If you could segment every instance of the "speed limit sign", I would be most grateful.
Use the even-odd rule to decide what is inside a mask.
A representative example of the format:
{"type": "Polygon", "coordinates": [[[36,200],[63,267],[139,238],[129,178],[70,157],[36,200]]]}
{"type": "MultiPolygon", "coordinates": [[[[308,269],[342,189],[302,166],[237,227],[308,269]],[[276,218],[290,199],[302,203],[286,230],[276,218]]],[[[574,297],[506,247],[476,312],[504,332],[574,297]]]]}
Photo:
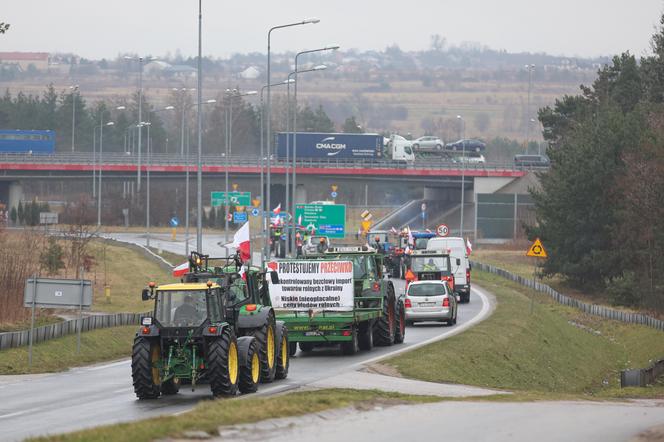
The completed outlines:
{"type": "Polygon", "coordinates": [[[436,229],[436,234],[441,237],[445,237],[449,235],[449,227],[445,224],[440,224],[436,229]]]}

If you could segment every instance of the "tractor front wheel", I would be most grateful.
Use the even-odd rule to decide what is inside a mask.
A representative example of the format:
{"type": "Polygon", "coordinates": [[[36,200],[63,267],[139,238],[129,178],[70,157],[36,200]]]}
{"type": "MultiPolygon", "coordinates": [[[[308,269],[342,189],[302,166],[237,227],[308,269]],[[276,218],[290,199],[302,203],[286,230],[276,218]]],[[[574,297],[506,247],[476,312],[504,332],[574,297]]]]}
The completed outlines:
{"type": "Polygon", "coordinates": [[[233,332],[229,329],[225,329],[221,335],[213,339],[208,342],[207,368],[211,389],[214,396],[233,396],[237,394],[239,379],[239,357],[237,341],[233,332]]]}
{"type": "Polygon", "coordinates": [[[383,300],[383,308],[381,317],[379,318],[374,327],[374,341],[377,346],[391,346],[394,342],[396,323],[396,316],[395,297],[393,285],[389,284],[385,298],[383,300]]]}
{"type": "Polygon", "coordinates": [[[159,379],[159,370],[154,365],[161,358],[159,346],[156,342],[152,342],[146,338],[136,337],[133,345],[131,366],[132,368],[132,375],[134,390],[137,397],[141,400],[158,398],[160,394],[159,379]]]}

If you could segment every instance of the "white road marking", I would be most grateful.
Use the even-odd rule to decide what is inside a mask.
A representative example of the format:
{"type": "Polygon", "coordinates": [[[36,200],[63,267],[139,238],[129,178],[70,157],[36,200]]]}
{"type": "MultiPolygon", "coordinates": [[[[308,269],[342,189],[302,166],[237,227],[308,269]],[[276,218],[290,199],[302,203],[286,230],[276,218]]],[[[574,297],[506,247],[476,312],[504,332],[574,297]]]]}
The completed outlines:
{"type": "Polygon", "coordinates": [[[82,370],[86,371],[96,371],[105,369],[129,363],[129,359],[125,359],[125,360],[120,361],[103,365],[97,366],[90,368],[86,368],[82,370]]]}
{"type": "Polygon", "coordinates": [[[3,415],[0,415],[0,419],[11,418],[9,417],[14,417],[30,413],[32,413],[41,409],[42,408],[32,408],[32,409],[11,413],[3,415]]]}

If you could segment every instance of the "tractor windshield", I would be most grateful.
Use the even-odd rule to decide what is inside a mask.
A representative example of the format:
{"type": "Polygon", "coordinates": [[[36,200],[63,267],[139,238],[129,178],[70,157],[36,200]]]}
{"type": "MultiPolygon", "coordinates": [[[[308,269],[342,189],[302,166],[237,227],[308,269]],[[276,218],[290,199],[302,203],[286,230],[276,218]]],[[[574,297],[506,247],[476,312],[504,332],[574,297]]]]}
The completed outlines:
{"type": "Polygon", "coordinates": [[[448,264],[449,260],[447,256],[420,257],[416,256],[411,256],[411,267],[412,271],[416,272],[439,271],[450,271],[448,264]]]}
{"type": "Polygon", "coordinates": [[[172,290],[157,291],[156,314],[156,318],[163,327],[197,327],[207,318],[206,295],[206,290],[184,290],[180,291],[172,290]]]}

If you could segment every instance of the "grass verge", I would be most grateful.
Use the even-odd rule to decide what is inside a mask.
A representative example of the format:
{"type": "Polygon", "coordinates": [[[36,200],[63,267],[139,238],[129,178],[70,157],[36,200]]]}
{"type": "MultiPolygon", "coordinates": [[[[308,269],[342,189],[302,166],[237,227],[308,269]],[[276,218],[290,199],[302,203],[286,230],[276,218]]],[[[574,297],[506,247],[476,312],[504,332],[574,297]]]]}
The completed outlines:
{"type": "Polygon", "coordinates": [[[94,291],[93,310],[108,312],[144,312],[150,310],[153,302],[142,302],[141,297],[141,289],[146,287],[149,281],[156,281],[160,283],[175,282],[170,272],[161,267],[155,260],[147,257],[139,251],[131,247],[102,241],[95,241],[91,247],[97,265],[94,270],[94,275],[88,275],[95,283],[94,291]],[[110,300],[105,295],[104,286],[110,287],[110,300]]]}
{"type": "Polygon", "coordinates": [[[109,442],[116,441],[150,441],[167,437],[177,437],[190,430],[201,430],[213,435],[218,435],[219,426],[256,422],[261,420],[301,415],[336,408],[352,407],[361,408],[376,404],[391,405],[414,403],[427,403],[441,401],[437,397],[405,395],[396,393],[388,393],[374,390],[368,391],[341,389],[329,389],[316,391],[297,392],[268,398],[249,398],[239,401],[233,401],[232,406],[224,399],[204,402],[198,405],[190,412],[176,417],[170,416],[160,417],[129,423],[118,424],[61,435],[32,439],[32,441],[80,441],[101,440],[109,442]]]}
{"type": "Polygon", "coordinates": [[[31,368],[28,367],[28,346],[0,351],[0,375],[14,375],[21,374],[55,372],[65,370],[71,367],[82,366],[131,356],[133,337],[139,326],[123,326],[103,329],[81,333],[81,353],[77,354],[77,338],[75,334],[33,345],[33,363],[31,368]]]}
{"type": "Polygon", "coordinates": [[[477,271],[473,274],[476,282],[496,295],[498,305],[492,316],[464,333],[388,360],[384,363],[395,368],[406,377],[436,382],[452,382],[538,394],[548,397],[557,394],[572,394],[600,398],[642,396],[664,396],[664,387],[660,385],[644,389],[619,389],[619,371],[629,367],[646,367],[651,359],[664,355],[664,340],[661,332],[647,327],[606,320],[584,314],[574,309],[553,303],[550,299],[497,276],[477,271]],[[535,295],[534,311],[530,313],[530,297],[535,295]]]}
{"type": "Polygon", "coordinates": [[[153,247],[149,247],[150,250],[175,266],[187,261],[187,257],[186,256],[174,253],[164,250],[159,251],[159,249],[153,247]]]}

